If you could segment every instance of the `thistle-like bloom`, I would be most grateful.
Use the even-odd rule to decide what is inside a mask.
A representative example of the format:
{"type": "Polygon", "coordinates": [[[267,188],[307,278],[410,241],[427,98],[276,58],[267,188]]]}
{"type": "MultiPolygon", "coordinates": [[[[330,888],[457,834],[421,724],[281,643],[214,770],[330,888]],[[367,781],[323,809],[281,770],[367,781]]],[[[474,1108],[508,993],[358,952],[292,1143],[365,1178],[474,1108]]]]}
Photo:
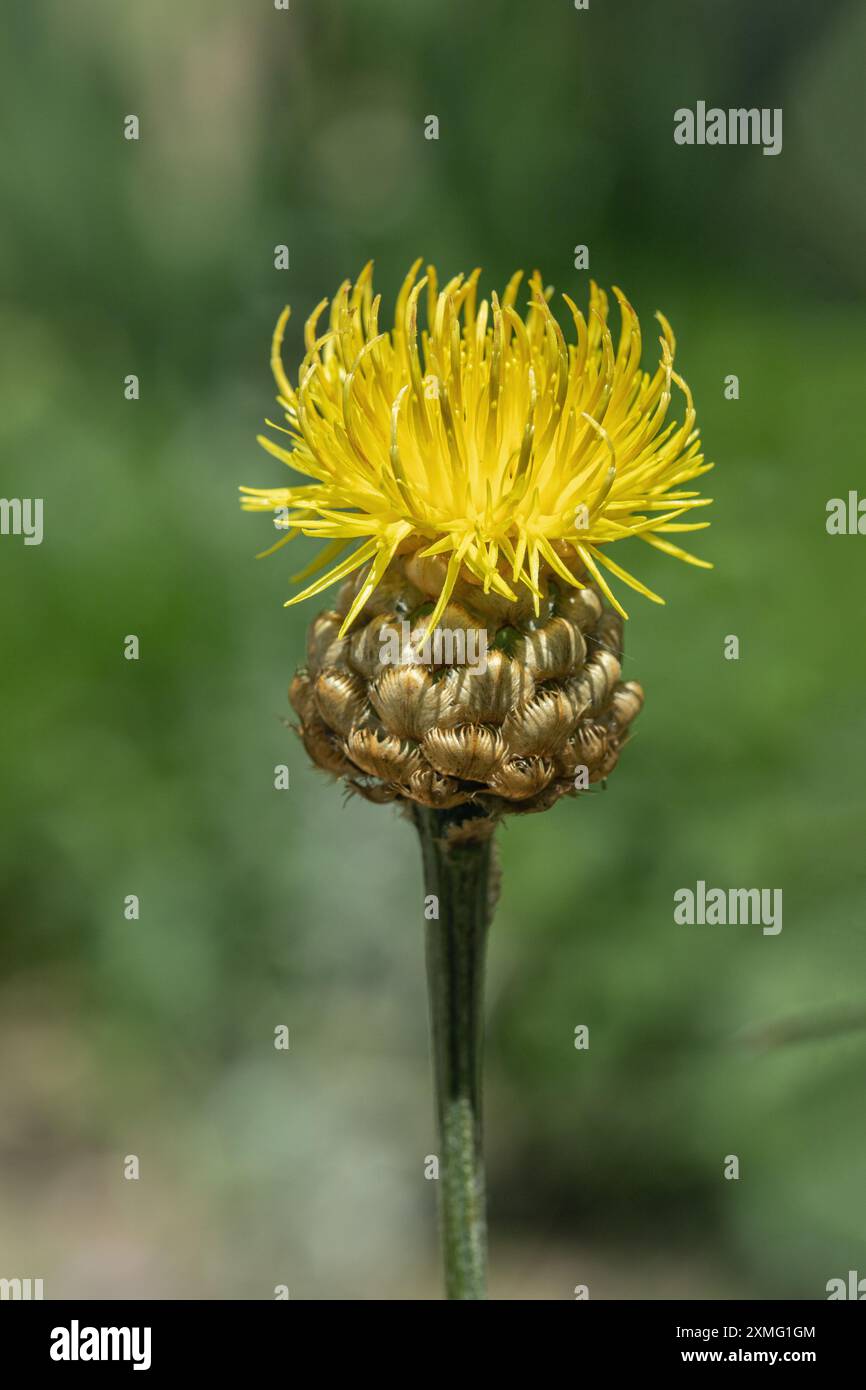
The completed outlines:
{"type": "Polygon", "coordinates": [[[329,330],[319,335],[320,304],[306,325],[306,352],[296,390],[287,379],[280,356],[287,309],[273,334],[272,361],[291,449],[261,437],[266,449],[314,481],[281,489],[243,489],[246,509],[270,511],[286,533],[272,550],[301,533],[330,541],[299,579],[327,570],[289,603],[297,602],[343,580],[332,607],[311,622],[306,666],[297,672],[289,692],[306,749],[315,763],[373,802],[400,801],[444,813],[468,808],[490,828],[505,813],[538,811],[610,775],[644,698],[640,685],[622,679],[622,609],[605,572],[658,602],[659,598],[609,556],[611,543],[632,536],[696,565],[706,565],[665,537],[707,524],[679,519],[707,502],[685,486],[705,471],[689,389],[673,369],[674,335],[662,316],[661,361],[652,376],[641,369],[641,338],[636,314],[618,290],[622,327],[616,348],[607,325],[608,299],[592,285],[588,321],[567,297],[577,341],[568,347],[538,273],[531,277],[525,318],[515,308],[522,276],[513,276],[501,299],[476,303],[478,271],[438,288],[433,267],[417,282],[418,262],[402,285],[392,331],[382,333],[368,265],[354,286],[343,284],[331,308],[329,330]],[[674,386],[686,402],[682,421],[666,422],[674,386]],[[426,288],[428,326],[419,335],[417,307],[426,288]],[[444,648],[430,647],[430,636],[445,638],[444,648]]]}
{"type": "Polygon", "coordinates": [[[673,368],[675,337],[661,314],[660,362],[652,375],[641,368],[641,336],[636,313],[617,289],[622,324],[616,347],[608,327],[608,299],[593,283],[587,320],[566,295],[577,341],[568,345],[537,271],[531,276],[525,315],[516,309],[522,274],[513,275],[503,295],[477,304],[477,273],[453,278],[439,291],[434,268],[418,281],[418,261],[399,290],[393,329],[379,331],[380,298],[373,295],[371,265],[336,293],[327,332],[318,333],[324,300],[306,323],[306,352],[295,390],[280,359],[287,309],[273,333],[272,364],[291,448],[261,436],[265,449],[313,481],[294,487],[242,490],[247,510],[272,512],[286,533],[272,550],[301,533],[330,541],[302,577],[325,570],[292,604],[343,581],[331,607],[309,624],[306,664],[296,671],[289,693],[305,748],[314,763],[369,801],[401,805],[418,828],[424,865],[426,950],[442,1174],[439,1186],[447,1297],[484,1298],[484,1189],[480,1095],[484,941],[498,886],[492,836],[504,815],[540,812],[610,776],[644,700],[640,684],[622,678],[622,609],[606,574],[659,602],[663,601],[608,554],[613,543],[632,536],[692,564],[708,567],[665,537],[707,524],[682,518],[707,502],[687,486],[708,469],[702,457],[690,390],[673,368]],[[674,387],[684,398],[683,418],[667,422],[674,387]],[[427,327],[419,332],[419,302],[426,289],[427,327]]]}
{"type": "Polygon", "coordinates": [[[664,601],[610,556],[612,543],[634,536],[669,555],[705,568],[711,567],[666,537],[700,529],[709,523],[679,519],[709,502],[687,486],[712,466],[703,461],[691,392],[674,368],[675,338],[661,312],[660,360],[653,374],[641,368],[642,343],[638,315],[617,288],[622,325],[616,347],[608,325],[608,298],[593,282],[587,319],[565,294],[577,341],[567,343],[538,271],[529,279],[526,314],[516,308],[523,272],[514,274],[503,294],[477,303],[478,272],[454,277],[440,291],[434,267],[419,281],[420,260],[409,271],[398,296],[393,329],[379,329],[381,297],[372,293],[372,263],[336,293],[325,332],[318,328],[328,300],[320,302],[305,325],[306,354],[294,389],[282,368],[281,347],[289,309],[281,314],[273,338],[271,363],[287,425],[268,424],[289,437],[291,448],[260,435],[262,446],[313,482],[284,488],[242,488],[245,509],[275,513],[275,524],[287,532],[272,550],[301,533],[330,541],[300,580],[338,563],[287,602],[305,600],[366,565],[364,579],[342,619],[340,636],[349,631],[397,556],[442,557],[445,569],[426,630],[438,624],[461,576],[510,604],[529,597],[537,615],[543,599],[540,572],[580,590],[592,582],[623,616],[627,616],[604,571],[656,602],[664,601]],[[682,420],[667,419],[674,387],[683,395],[682,420]],[[421,295],[426,296],[427,328],[418,330],[421,295]]]}

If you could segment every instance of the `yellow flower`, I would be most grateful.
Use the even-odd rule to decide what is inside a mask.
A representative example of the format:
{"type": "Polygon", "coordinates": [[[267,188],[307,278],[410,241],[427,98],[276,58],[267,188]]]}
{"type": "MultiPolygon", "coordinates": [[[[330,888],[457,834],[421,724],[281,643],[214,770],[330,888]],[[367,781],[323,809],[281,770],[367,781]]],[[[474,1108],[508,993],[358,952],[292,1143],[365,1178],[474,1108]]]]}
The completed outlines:
{"type": "Polygon", "coordinates": [[[314,481],[298,487],[241,489],[246,510],[275,512],[275,524],[287,532],[266,555],[302,532],[331,542],[297,580],[319,572],[355,542],[352,552],[287,603],[305,600],[366,564],[370,569],[340,629],[346,633],[398,553],[448,557],[444,583],[427,628],[437,624],[462,573],[489,592],[516,601],[520,585],[538,602],[540,568],[579,588],[592,579],[623,616],[627,615],[606,581],[605,571],[657,603],[664,601],[612,559],[605,548],[632,535],[668,554],[707,569],[711,566],[663,537],[708,525],[678,518],[711,501],[684,487],[713,466],[703,461],[691,392],[673,367],[675,338],[661,312],[660,362],[652,374],[641,369],[641,334],[637,314],[620,290],[614,288],[622,319],[618,345],[612,343],[606,295],[592,282],[587,319],[565,294],[577,341],[567,344],[538,271],[528,281],[529,299],[523,317],[515,307],[523,272],[514,274],[502,296],[476,302],[479,271],[454,277],[439,290],[434,266],[418,281],[419,260],[402,283],[392,330],[379,330],[380,296],[373,294],[372,263],[336,293],[325,333],[317,328],[328,301],[322,300],[305,325],[306,354],[294,389],[282,368],[281,349],[289,308],[282,312],[273,335],[271,364],[288,427],[267,423],[291,439],[291,448],[260,435],[265,450],[314,481]],[[685,398],[684,418],[666,423],[674,385],[685,398]],[[426,289],[427,330],[418,331],[418,306],[426,289]]]}

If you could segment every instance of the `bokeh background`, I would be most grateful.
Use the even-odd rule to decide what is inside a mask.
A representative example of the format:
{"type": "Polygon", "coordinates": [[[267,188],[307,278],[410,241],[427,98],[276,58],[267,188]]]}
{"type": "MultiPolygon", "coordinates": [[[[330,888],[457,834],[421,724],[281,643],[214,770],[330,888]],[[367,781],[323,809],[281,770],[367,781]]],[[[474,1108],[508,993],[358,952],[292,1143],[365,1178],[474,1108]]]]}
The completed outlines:
{"type": "Polygon", "coordinates": [[[864,928],[864,538],[826,535],[826,500],[863,485],[862,393],[865,368],[864,7],[827,0],[635,0],[510,4],[479,0],[293,0],[287,14],[263,0],[36,1],[5,7],[0,67],[0,424],[4,495],[45,498],[45,543],[0,539],[2,727],[0,875],[0,1277],[44,1277],[46,1297],[207,1297],[352,1299],[437,1297],[434,1184],[423,1180],[423,1157],[435,1149],[426,1037],[419,857],[410,827],[390,810],[350,801],[313,770],[282,718],[311,610],[281,607],[312,543],[256,563],[269,523],[239,514],[236,485],[278,483],[284,471],[253,442],[272,401],[268,339],[281,306],[293,303],[286,361],[297,362],[305,314],[372,256],[387,299],[418,253],[448,274],[482,264],[488,291],[521,265],[583,300],[589,276],[573,268],[575,244],[588,244],[592,276],[624,287],[646,323],[658,307],[671,318],[711,459],[712,527],[696,544],[718,567],[706,574],[642,551],[643,574],[669,605],[631,604],[626,669],[649,693],[635,736],[608,788],[502,831],[504,890],[490,948],[487,1115],[493,1296],[561,1300],[587,1282],[593,1297],[823,1297],[827,1279],[866,1268],[866,932],[864,928]],[[672,111],[697,103],[784,108],[784,149],[675,147],[672,111]],[[702,878],[710,885],[782,887],[785,929],[674,926],[673,892],[702,878]],[[290,764],[291,790],[274,790],[274,765],[290,764]],[[576,1024],[590,1025],[590,1052],[573,1049],[576,1024]],[[126,374],[140,375],[141,400],[124,400],[126,374]],[[139,1155],[140,1181],[123,1180],[125,1155],[139,1155]],[[740,636],[740,661],[723,659],[725,635],[740,636]],[[740,1181],[723,1179],[725,1155],[740,1156],[740,1181]],[[274,270],[275,244],[290,246],[291,269],[274,270]],[[142,122],[137,144],[122,138],[127,113],[142,122]],[[141,660],[123,660],[128,633],[140,636],[141,660]],[[292,1030],[288,1054],[272,1046],[279,1023],[292,1030]],[[141,895],[140,921],[123,916],[128,893],[141,895]],[[740,376],[740,400],[723,398],[727,374],[740,376]],[[426,115],[440,117],[439,141],[424,140],[426,115]]]}

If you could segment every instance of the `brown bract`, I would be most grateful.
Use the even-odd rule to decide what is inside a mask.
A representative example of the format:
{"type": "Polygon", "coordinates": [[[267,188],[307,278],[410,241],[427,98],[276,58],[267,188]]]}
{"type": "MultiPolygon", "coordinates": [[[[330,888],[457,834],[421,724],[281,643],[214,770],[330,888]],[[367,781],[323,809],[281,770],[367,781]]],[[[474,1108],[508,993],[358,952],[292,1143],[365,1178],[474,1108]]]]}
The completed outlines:
{"type": "Polygon", "coordinates": [[[293,679],[290,696],[304,744],[315,765],[345,780],[350,789],[375,802],[403,801],[441,810],[464,806],[495,820],[505,813],[539,811],[610,775],[644,698],[640,684],[621,681],[622,619],[604,604],[596,587],[566,588],[548,572],[538,577],[543,599],[537,617],[529,604],[507,606],[467,578],[460,579],[438,629],[424,646],[425,620],[443,574],[437,557],[400,556],[343,639],[338,634],[344,617],[364,581],[364,574],[343,586],[336,609],[319,614],[309,629],[307,665],[293,679]]]}

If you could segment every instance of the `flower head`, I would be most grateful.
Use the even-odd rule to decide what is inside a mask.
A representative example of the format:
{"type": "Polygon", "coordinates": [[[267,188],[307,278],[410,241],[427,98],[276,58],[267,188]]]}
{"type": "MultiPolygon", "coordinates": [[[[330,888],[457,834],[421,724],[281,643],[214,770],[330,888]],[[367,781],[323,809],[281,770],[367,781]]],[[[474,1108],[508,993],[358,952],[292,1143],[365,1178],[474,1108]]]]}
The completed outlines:
{"type": "Polygon", "coordinates": [[[653,374],[641,368],[642,341],[638,317],[626,297],[614,287],[622,321],[616,346],[608,325],[608,296],[592,282],[587,318],[567,295],[562,296],[573,321],[575,342],[567,343],[538,271],[529,278],[525,314],[516,309],[523,273],[513,275],[502,295],[478,302],[478,271],[450,279],[440,290],[433,266],[419,280],[420,260],[412,267],[399,292],[392,329],[379,329],[381,296],[373,294],[371,262],[353,285],[345,281],[332,301],[327,330],[318,329],[328,300],[322,300],[305,324],[306,353],[294,388],[282,365],[281,347],[289,310],[283,310],[273,335],[271,363],[287,425],[267,424],[290,439],[289,448],[260,435],[264,449],[313,481],[283,488],[242,488],[245,510],[275,512],[275,524],[286,533],[267,554],[301,533],[330,541],[299,579],[327,570],[288,603],[311,597],[364,565],[368,568],[340,630],[348,631],[397,555],[441,556],[447,564],[427,629],[434,629],[462,575],[485,592],[516,602],[520,587],[540,604],[540,570],[578,589],[593,581],[624,617],[605,572],[656,602],[663,600],[609,556],[612,543],[635,536],[657,549],[705,569],[711,567],[665,537],[709,524],[680,518],[709,502],[687,486],[712,466],[703,460],[691,392],[674,368],[675,336],[661,312],[660,360],[653,374]],[[684,398],[683,419],[667,421],[674,386],[684,398]],[[427,327],[418,329],[421,298],[426,301],[427,327]]]}

